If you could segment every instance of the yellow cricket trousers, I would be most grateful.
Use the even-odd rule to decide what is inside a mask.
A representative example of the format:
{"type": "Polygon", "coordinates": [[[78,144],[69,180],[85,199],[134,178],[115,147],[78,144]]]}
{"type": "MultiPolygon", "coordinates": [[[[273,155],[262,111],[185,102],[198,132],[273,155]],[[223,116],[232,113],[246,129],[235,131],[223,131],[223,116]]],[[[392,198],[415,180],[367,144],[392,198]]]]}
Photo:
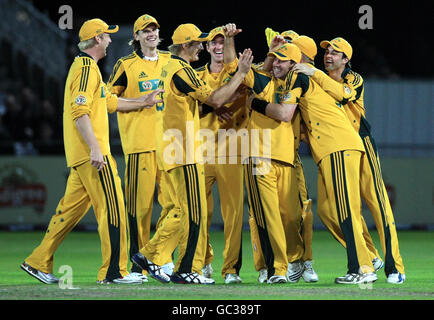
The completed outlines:
{"type": "MultiPolygon", "coordinates": [[[[141,153],[130,154],[125,157],[126,162],[125,177],[125,196],[129,230],[130,242],[130,258],[148,243],[150,236],[155,186],[158,185],[158,193],[157,197],[162,209],[156,228],[158,227],[167,214],[173,207],[173,203],[170,199],[170,192],[163,191],[162,186],[167,184],[167,182],[162,182],[162,170],[157,169],[156,153],[153,151],[141,153]]],[[[154,256],[155,261],[150,259],[155,263],[165,264],[172,261],[172,254],[177,245],[177,241],[168,239],[164,242],[167,250],[159,251],[159,254],[154,256]]],[[[133,264],[131,272],[142,272],[141,268],[133,264]]]]}
{"type": "MultiPolygon", "coordinates": [[[[309,197],[302,165],[301,160],[298,156],[295,165],[297,183],[298,187],[300,205],[303,209],[302,214],[301,235],[303,240],[304,250],[302,261],[313,260],[312,244],[313,234],[313,214],[311,210],[312,202],[309,197]]],[[[254,266],[257,271],[266,267],[259,238],[257,226],[252,211],[249,209],[249,221],[252,245],[253,252],[254,266]]]]}
{"type": "MultiPolygon", "coordinates": [[[[320,175],[318,175],[318,192],[317,211],[320,219],[335,239],[346,249],[346,244],[343,233],[340,227],[338,216],[330,213],[331,210],[324,184],[319,181],[323,177],[320,175]]],[[[368,248],[371,261],[375,258],[380,258],[378,251],[375,246],[363,216],[361,216],[361,222],[363,231],[363,235],[366,244],[368,248]]]]}
{"type": "MultiPolygon", "coordinates": [[[[202,164],[191,164],[182,166],[172,169],[167,172],[168,179],[173,188],[174,197],[173,199],[175,208],[168,213],[169,218],[173,211],[173,215],[178,215],[179,222],[178,227],[178,234],[172,229],[171,234],[179,237],[178,252],[178,257],[175,265],[174,272],[184,273],[195,272],[202,274],[202,270],[205,261],[206,247],[207,210],[204,169],[202,164]]],[[[159,226],[156,234],[162,234],[165,230],[173,228],[176,224],[176,220],[172,219],[175,223],[159,226]]],[[[149,254],[150,252],[146,247],[139,251],[146,257],[155,263],[149,254]]],[[[149,243],[153,243],[153,238],[149,243]]]]}
{"type": "Polygon", "coordinates": [[[302,259],[304,261],[313,260],[312,244],[313,238],[313,214],[311,209],[312,205],[312,201],[309,197],[308,190],[304,174],[303,167],[301,160],[297,153],[295,164],[296,175],[299,195],[300,206],[304,209],[302,209],[302,220],[301,233],[303,241],[304,247],[304,251],[302,259]]]}
{"type": "Polygon", "coordinates": [[[40,245],[25,260],[30,266],[47,273],[53,272],[54,253],[70,231],[76,226],[92,205],[94,210],[98,226],[98,230],[101,242],[102,264],[98,272],[97,279],[101,281],[105,279],[112,280],[127,275],[128,251],[127,233],[123,193],[120,179],[118,175],[116,163],[112,155],[104,156],[107,165],[100,171],[93,167],[89,161],[71,169],[68,179],[64,196],[60,201],[56,209],[56,213],[51,219],[44,237],[40,245]]]}
{"type": "Polygon", "coordinates": [[[363,234],[360,191],[360,164],[363,153],[355,150],[336,151],[321,160],[318,165],[319,169],[318,176],[318,201],[324,207],[324,203],[328,202],[329,210],[321,210],[322,206],[318,208],[318,213],[323,222],[329,230],[333,230],[338,227],[329,223],[338,220],[338,226],[343,235],[346,244],[348,273],[369,272],[373,272],[372,259],[363,234]]]}
{"type": "Polygon", "coordinates": [[[374,219],[384,255],[385,265],[385,271],[386,275],[393,273],[399,272],[403,274],[405,273],[403,262],[400,254],[397,233],[393,213],[382,176],[379,157],[375,142],[373,138],[369,136],[362,137],[365,148],[365,154],[362,158],[361,173],[361,194],[372,214],[374,219]]]}
{"type": "MultiPolygon", "coordinates": [[[[128,220],[130,248],[129,252],[130,258],[142,248],[149,241],[150,237],[151,222],[153,205],[154,192],[157,179],[157,167],[155,151],[130,154],[125,155],[126,168],[125,171],[125,201],[128,220]]],[[[141,268],[133,264],[131,272],[142,272],[141,268]]]]}
{"type": "Polygon", "coordinates": [[[295,169],[290,165],[272,160],[266,161],[250,158],[248,164],[245,165],[245,181],[248,193],[249,203],[250,209],[253,214],[256,223],[262,251],[268,271],[268,277],[275,275],[286,276],[288,262],[292,262],[301,259],[304,251],[302,238],[300,234],[301,222],[301,209],[298,197],[298,190],[295,169]]]}
{"type": "Polygon", "coordinates": [[[178,245],[180,236],[180,225],[181,211],[180,207],[175,205],[176,192],[174,187],[169,178],[168,173],[163,170],[159,171],[160,182],[159,185],[159,201],[162,205],[162,211],[156,227],[156,231],[151,239],[139,251],[149,260],[158,265],[163,265],[173,260],[172,255],[178,245]]]}
{"type": "Polygon", "coordinates": [[[207,251],[205,260],[205,264],[209,264],[213,261],[214,253],[210,241],[209,230],[211,223],[214,205],[214,200],[212,196],[212,185],[217,182],[220,199],[221,212],[224,225],[224,243],[222,273],[223,278],[227,274],[239,274],[242,263],[242,239],[243,213],[244,181],[243,179],[244,173],[242,164],[204,164],[208,214],[207,215],[207,251]]]}

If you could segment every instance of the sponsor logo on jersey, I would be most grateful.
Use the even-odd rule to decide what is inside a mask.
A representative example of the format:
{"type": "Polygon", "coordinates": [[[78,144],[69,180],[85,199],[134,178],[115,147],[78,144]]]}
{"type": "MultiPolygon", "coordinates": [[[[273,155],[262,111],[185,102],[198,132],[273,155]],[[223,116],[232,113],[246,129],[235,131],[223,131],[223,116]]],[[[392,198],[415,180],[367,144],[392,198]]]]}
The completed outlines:
{"type": "Polygon", "coordinates": [[[87,101],[85,96],[84,95],[80,95],[76,97],[75,102],[78,105],[82,105],[86,104],[87,101]]]}
{"type": "Polygon", "coordinates": [[[144,78],[148,77],[147,76],[147,74],[146,73],[142,71],[139,76],[139,79],[144,78]]]}
{"type": "Polygon", "coordinates": [[[346,94],[351,94],[351,90],[348,86],[344,86],[344,90],[346,94]]]}
{"type": "Polygon", "coordinates": [[[101,98],[105,98],[106,96],[105,90],[103,85],[101,88],[101,98]]]}
{"type": "Polygon", "coordinates": [[[159,81],[158,79],[153,79],[151,80],[143,81],[139,81],[139,88],[140,92],[145,92],[157,89],[159,81]]]}

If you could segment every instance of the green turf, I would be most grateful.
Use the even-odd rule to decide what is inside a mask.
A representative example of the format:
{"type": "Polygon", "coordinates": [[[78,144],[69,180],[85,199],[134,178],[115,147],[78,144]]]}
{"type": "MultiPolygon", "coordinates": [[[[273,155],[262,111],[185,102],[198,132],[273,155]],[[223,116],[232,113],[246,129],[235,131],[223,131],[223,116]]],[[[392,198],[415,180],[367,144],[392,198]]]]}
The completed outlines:
{"type": "MultiPolygon", "coordinates": [[[[434,232],[415,232],[405,231],[399,232],[401,254],[405,263],[407,281],[401,285],[386,284],[386,278],[383,271],[379,272],[379,279],[370,287],[339,285],[334,284],[334,278],[346,273],[346,261],[344,249],[325,231],[315,231],[313,241],[314,267],[320,278],[319,283],[306,283],[301,279],[299,283],[272,285],[257,283],[257,273],[253,266],[252,253],[249,232],[244,230],[243,257],[243,266],[240,273],[244,283],[236,285],[225,285],[219,273],[222,264],[223,232],[214,232],[210,235],[216,256],[213,263],[215,286],[192,286],[168,284],[162,284],[152,279],[147,283],[140,285],[96,285],[96,274],[101,260],[98,234],[91,232],[71,232],[55,254],[54,274],[60,277],[59,268],[63,265],[70,265],[73,271],[73,286],[77,289],[62,289],[57,285],[46,285],[29,276],[19,268],[20,264],[39,243],[43,236],[42,232],[0,232],[0,300],[11,299],[17,300],[26,299],[66,299],[71,300],[102,299],[191,300],[269,300],[309,299],[332,300],[342,299],[349,300],[355,299],[408,300],[415,299],[419,300],[434,299],[434,232]]],[[[378,235],[373,230],[372,235],[375,243],[379,249],[378,235]]]]}

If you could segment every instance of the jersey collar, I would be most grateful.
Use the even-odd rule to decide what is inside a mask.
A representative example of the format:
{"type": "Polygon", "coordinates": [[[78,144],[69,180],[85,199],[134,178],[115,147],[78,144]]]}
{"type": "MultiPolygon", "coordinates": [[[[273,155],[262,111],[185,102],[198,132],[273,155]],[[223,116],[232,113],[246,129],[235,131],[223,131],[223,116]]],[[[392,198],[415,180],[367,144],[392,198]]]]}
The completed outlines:
{"type": "Polygon", "coordinates": [[[352,70],[350,68],[346,67],[343,71],[341,75],[341,78],[344,79],[345,79],[346,75],[352,70]]]}
{"type": "Polygon", "coordinates": [[[87,57],[92,59],[93,60],[94,60],[93,57],[86,53],[82,51],[78,54],[78,57],[87,57]]]}

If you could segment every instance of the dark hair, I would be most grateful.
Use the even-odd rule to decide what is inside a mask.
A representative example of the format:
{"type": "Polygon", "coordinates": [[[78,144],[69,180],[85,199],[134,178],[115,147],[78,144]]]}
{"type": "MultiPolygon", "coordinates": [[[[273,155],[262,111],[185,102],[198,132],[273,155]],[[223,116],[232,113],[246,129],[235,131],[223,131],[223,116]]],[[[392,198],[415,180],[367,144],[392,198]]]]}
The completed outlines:
{"type": "Polygon", "coordinates": [[[136,40],[134,38],[132,39],[127,43],[133,48],[133,51],[137,51],[141,50],[141,48],[140,41],[136,40]]]}
{"type": "MultiPolygon", "coordinates": [[[[350,68],[351,69],[352,67],[351,62],[349,59],[345,66],[346,68],[350,68]]],[[[346,54],[343,52],[342,51],[343,58],[348,58],[346,54]]]]}

